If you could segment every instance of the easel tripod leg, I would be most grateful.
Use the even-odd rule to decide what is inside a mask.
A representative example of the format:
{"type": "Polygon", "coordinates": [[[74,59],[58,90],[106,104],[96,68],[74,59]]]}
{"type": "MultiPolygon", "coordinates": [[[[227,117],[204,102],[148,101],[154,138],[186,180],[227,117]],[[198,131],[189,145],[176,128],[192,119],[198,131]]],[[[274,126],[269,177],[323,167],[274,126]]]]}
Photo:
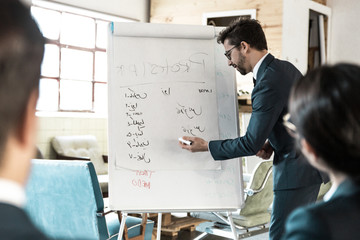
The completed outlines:
{"type": "Polygon", "coordinates": [[[162,218],[162,213],[158,213],[157,229],[157,240],[160,240],[161,236],[161,232],[162,218]]]}
{"type": "Polygon", "coordinates": [[[237,240],[238,238],[236,229],[233,221],[232,214],[231,212],[227,212],[228,218],[231,228],[232,232],[233,232],[234,240],[237,240]]]}
{"type": "Polygon", "coordinates": [[[199,240],[206,236],[208,233],[207,232],[203,232],[202,234],[195,238],[193,239],[195,240],[199,240]]]}
{"type": "Polygon", "coordinates": [[[122,214],[120,226],[118,237],[117,239],[120,240],[122,240],[124,230],[127,216],[128,214],[123,212],[122,214]]]}

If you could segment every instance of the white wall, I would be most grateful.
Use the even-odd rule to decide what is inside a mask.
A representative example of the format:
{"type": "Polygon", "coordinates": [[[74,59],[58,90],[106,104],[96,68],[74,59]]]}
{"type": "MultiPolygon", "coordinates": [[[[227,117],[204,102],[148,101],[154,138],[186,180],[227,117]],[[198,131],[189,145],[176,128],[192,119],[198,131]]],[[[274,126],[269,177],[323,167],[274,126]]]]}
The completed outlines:
{"type": "MultiPolygon", "coordinates": [[[[292,63],[304,74],[307,72],[308,54],[309,21],[310,11],[311,10],[325,15],[331,17],[331,9],[328,7],[313,1],[309,0],[284,0],[283,9],[283,25],[282,48],[282,59],[288,60],[292,63]]],[[[328,40],[329,46],[333,45],[332,44],[331,40],[332,39],[328,40]]],[[[329,25],[331,26],[331,21],[329,21],[329,25]]]]}
{"type": "MultiPolygon", "coordinates": [[[[89,10],[95,11],[108,14],[114,15],[120,17],[128,18],[142,22],[149,22],[150,4],[150,0],[55,0],[57,1],[50,0],[46,0],[49,2],[60,3],[89,10]]],[[[22,1],[30,3],[33,0],[24,0],[22,1]]]]}
{"type": "Polygon", "coordinates": [[[349,62],[353,63],[360,64],[360,49],[359,45],[360,39],[360,33],[359,28],[360,22],[359,18],[360,6],[360,0],[327,0],[327,4],[332,10],[332,25],[331,40],[332,40],[330,52],[330,63],[334,64],[338,62],[349,62]]]}

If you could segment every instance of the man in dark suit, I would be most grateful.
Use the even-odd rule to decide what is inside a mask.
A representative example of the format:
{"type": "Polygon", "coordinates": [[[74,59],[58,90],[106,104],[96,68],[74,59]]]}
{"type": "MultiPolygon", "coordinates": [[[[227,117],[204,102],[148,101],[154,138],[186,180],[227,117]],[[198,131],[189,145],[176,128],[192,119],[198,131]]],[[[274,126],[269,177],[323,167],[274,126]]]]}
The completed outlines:
{"type": "Polygon", "coordinates": [[[254,83],[254,88],[252,92],[252,114],[246,134],[240,138],[223,140],[217,140],[208,142],[198,137],[182,137],[186,140],[192,141],[192,145],[180,144],[182,148],[195,152],[209,150],[214,160],[223,160],[254,155],[267,159],[274,153],[273,167],[274,187],[274,198],[270,228],[270,239],[280,239],[284,229],[284,223],[289,213],[295,208],[315,201],[322,181],[319,172],[313,168],[295,151],[293,138],[287,132],[283,125],[283,117],[288,111],[287,106],[290,89],[294,81],[303,76],[291,63],[274,58],[268,51],[265,35],[258,21],[249,19],[239,19],[221,32],[218,38],[218,42],[223,44],[225,49],[225,55],[228,59],[228,65],[233,67],[243,75],[253,71],[254,83]]]}
{"type": "Polygon", "coordinates": [[[32,223],[23,209],[25,202],[25,193],[24,188],[29,172],[31,163],[30,159],[34,157],[36,152],[35,142],[36,136],[36,128],[37,120],[35,115],[38,92],[41,62],[43,57],[44,47],[45,41],[36,24],[30,14],[30,10],[24,6],[17,0],[2,0],[0,3],[0,239],[31,239],[35,240],[47,239],[32,223]]]}

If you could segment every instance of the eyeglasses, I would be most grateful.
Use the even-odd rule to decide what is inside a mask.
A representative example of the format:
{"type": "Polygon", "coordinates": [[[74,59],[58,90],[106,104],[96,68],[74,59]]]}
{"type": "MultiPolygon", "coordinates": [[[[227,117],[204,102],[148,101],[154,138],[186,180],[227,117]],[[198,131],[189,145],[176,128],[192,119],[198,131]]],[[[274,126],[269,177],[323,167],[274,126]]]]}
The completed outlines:
{"type": "Polygon", "coordinates": [[[231,51],[235,48],[239,46],[240,45],[235,45],[235,46],[225,52],[224,54],[228,59],[229,60],[231,61],[231,51]]]}
{"type": "Polygon", "coordinates": [[[298,134],[296,126],[291,122],[290,121],[290,113],[288,113],[283,116],[283,124],[285,127],[289,135],[294,138],[298,138],[299,136],[299,134],[298,134]]]}

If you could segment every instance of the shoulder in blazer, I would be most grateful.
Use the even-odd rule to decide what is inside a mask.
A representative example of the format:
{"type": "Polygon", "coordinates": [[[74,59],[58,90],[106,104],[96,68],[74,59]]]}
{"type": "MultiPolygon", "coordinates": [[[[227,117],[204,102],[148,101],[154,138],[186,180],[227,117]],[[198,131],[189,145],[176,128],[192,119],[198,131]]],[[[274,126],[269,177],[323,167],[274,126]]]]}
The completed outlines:
{"type": "Polygon", "coordinates": [[[359,229],[360,221],[360,186],[346,179],[338,188],[328,202],[322,202],[305,207],[300,208],[294,211],[290,216],[286,224],[286,230],[283,239],[296,240],[306,240],[310,239],[325,240],[349,240],[360,239],[360,233],[359,229]]]}
{"type": "Polygon", "coordinates": [[[24,210],[10,204],[0,203],[0,239],[15,240],[44,240],[48,238],[36,228],[27,215],[24,210]]]}

